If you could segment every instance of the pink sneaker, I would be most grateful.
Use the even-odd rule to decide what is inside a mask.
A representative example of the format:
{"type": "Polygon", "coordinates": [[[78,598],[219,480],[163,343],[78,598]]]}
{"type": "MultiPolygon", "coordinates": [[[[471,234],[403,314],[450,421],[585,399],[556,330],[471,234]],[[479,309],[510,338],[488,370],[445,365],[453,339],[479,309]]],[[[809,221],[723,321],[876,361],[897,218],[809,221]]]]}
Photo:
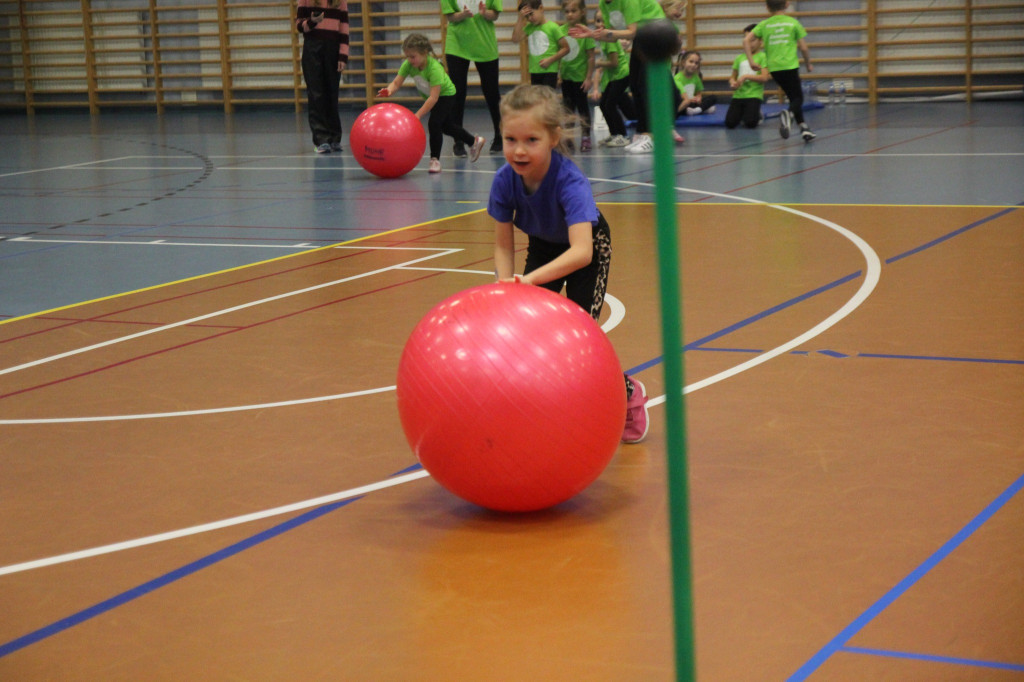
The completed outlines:
{"type": "Polygon", "coordinates": [[[469,157],[471,162],[476,162],[480,155],[481,151],[484,146],[486,141],[484,137],[480,136],[477,136],[469,152],[469,157]]]}
{"type": "Polygon", "coordinates": [[[639,380],[633,377],[627,376],[628,380],[633,384],[633,391],[632,396],[628,398],[625,426],[621,440],[625,443],[638,443],[644,440],[647,434],[649,426],[649,417],[647,405],[648,399],[644,384],[639,380]]]}

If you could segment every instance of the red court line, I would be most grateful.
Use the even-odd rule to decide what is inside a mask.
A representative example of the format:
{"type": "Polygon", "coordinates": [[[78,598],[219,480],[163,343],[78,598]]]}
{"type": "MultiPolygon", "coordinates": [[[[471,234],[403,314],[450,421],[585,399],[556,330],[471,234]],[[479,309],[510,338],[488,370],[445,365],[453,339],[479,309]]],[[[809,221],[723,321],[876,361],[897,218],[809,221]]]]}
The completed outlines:
{"type": "Polygon", "coordinates": [[[294,311],[247,325],[229,329],[213,335],[178,344],[140,355],[134,356],[96,368],[4,394],[0,394],[0,400],[26,393],[43,388],[56,385],[126,365],[141,360],[153,357],[232,334],[253,329],[264,325],[283,320],[319,309],[395,288],[417,283],[430,278],[438,276],[443,273],[429,273],[404,282],[392,284],[357,294],[321,303],[315,306],[294,311]]]}
{"type": "MultiPolygon", "coordinates": [[[[329,259],[239,281],[227,284],[210,287],[116,310],[102,315],[86,318],[64,325],[43,330],[39,330],[0,341],[0,344],[29,337],[82,323],[99,322],[108,317],[142,309],[147,307],[184,299],[192,296],[204,294],[290,273],[373,252],[376,250],[367,249],[358,252],[342,255],[329,259]]],[[[159,285],[153,288],[161,288],[170,286],[174,283],[159,285]]],[[[135,292],[128,292],[115,297],[123,297],[135,292]]],[[[90,304],[86,302],[71,307],[76,307],[90,304]]],[[[213,274],[198,276],[204,278],[211,277],[213,274]]],[[[297,256],[306,254],[294,254],[297,256]]],[[[267,263],[253,264],[262,265],[267,263]]]]}

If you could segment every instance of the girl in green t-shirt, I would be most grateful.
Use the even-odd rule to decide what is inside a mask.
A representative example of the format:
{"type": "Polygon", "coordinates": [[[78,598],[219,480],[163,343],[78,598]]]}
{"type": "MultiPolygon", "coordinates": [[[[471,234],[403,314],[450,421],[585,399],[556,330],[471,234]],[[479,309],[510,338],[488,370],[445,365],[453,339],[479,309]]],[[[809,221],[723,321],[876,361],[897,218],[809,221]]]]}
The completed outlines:
{"type": "Polygon", "coordinates": [[[700,68],[702,59],[700,53],[694,50],[687,50],[680,55],[677,62],[674,78],[675,85],[681,96],[681,100],[677,107],[677,113],[684,113],[688,116],[713,113],[716,109],[717,98],[713,95],[705,95],[700,68]]]}
{"type": "Polygon", "coordinates": [[[444,135],[448,135],[470,147],[469,158],[474,162],[478,159],[486,138],[472,135],[454,121],[452,113],[455,105],[455,86],[434,54],[430,40],[423,34],[414,33],[407,36],[403,42],[402,47],[405,58],[395,79],[386,87],[377,92],[377,97],[386,98],[393,94],[403,83],[407,77],[412,78],[424,101],[415,114],[420,119],[429,112],[428,135],[430,154],[429,173],[438,173],[442,170],[439,159],[444,135]]]}
{"type": "MultiPolygon", "coordinates": [[[[608,125],[610,138],[598,142],[609,147],[624,147],[628,145],[626,120],[636,120],[636,114],[629,88],[629,58],[619,41],[599,42],[601,54],[595,61],[595,65],[600,73],[595,75],[596,82],[591,94],[592,99],[598,100],[600,109],[608,125]]],[[[595,32],[602,31],[605,27],[601,11],[597,9],[594,15],[595,32]]]]}
{"type": "MultiPolygon", "coordinates": [[[[570,47],[570,51],[560,62],[561,91],[563,104],[570,112],[579,116],[582,132],[580,151],[586,152],[592,149],[590,105],[586,95],[593,82],[595,41],[590,37],[578,38],[566,36],[566,40],[570,47]]],[[[566,19],[565,30],[578,25],[586,26],[586,12],[583,0],[566,0],[562,8],[566,19]]]]}
{"type": "MultiPolygon", "coordinates": [[[[733,93],[725,119],[725,126],[730,129],[736,128],[741,122],[747,128],[756,128],[763,119],[761,110],[764,94],[764,85],[771,77],[766,65],[767,58],[761,47],[761,40],[755,37],[752,41],[753,61],[757,68],[752,67],[745,52],[734,58],[729,83],[733,93]]],[[[751,24],[744,29],[744,37],[752,31],[756,24],[751,24]]]]}
{"type": "MultiPolygon", "coordinates": [[[[493,125],[494,135],[490,151],[498,154],[501,150],[500,117],[499,56],[495,28],[495,23],[502,9],[502,0],[481,0],[475,5],[469,0],[440,0],[441,11],[446,20],[445,44],[444,57],[448,73],[456,89],[456,104],[453,116],[457,124],[462,126],[468,85],[468,75],[470,63],[475,63],[480,81],[480,85],[493,125]]],[[[460,158],[466,155],[465,147],[461,143],[455,142],[455,155],[460,158]]]]}

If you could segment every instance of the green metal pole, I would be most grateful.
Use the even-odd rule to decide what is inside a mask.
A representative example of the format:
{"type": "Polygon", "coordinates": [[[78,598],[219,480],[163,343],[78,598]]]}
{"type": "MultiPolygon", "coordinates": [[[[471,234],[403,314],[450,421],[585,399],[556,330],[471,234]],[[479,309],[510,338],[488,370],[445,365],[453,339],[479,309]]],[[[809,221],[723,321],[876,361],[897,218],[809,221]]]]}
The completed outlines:
{"type": "Polygon", "coordinates": [[[681,681],[696,681],[695,638],[694,634],[691,554],[685,420],[681,294],[675,196],[674,141],[672,135],[674,127],[673,87],[668,60],[658,59],[647,64],[648,108],[654,143],[654,166],[664,369],[666,397],[665,408],[666,420],[669,509],[676,647],[676,678],[681,681]]]}

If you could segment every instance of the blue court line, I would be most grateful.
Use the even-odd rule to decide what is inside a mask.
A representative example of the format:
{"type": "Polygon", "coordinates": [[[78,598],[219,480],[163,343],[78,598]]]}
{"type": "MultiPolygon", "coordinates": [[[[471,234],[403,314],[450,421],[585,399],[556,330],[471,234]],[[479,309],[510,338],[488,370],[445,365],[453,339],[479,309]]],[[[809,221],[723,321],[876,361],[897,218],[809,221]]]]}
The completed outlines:
{"type": "Polygon", "coordinates": [[[976,531],[989,520],[1017,494],[1024,488],[1024,475],[1022,475],[1005,490],[979,514],[942,546],[850,624],[805,663],[789,678],[789,682],[800,682],[816,671],[831,656],[844,648],[849,640],[857,634],[898,598],[904,594],[937,565],[959,547],[976,531]]]}
{"type": "Polygon", "coordinates": [[[1021,203],[1014,207],[1007,208],[972,223],[901,254],[890,258],[885,261],[887,265],[925,250],[933,247],[977,227],[1017,210],[1023,203],[1021,203]]]}
{"type": "Polygon", "coordinates": [[[14,640],[0,645],[0,658],[103,614],[113,609],[181,579],[322,516],[341,507],[348,505],[363,497],[355,497],[319,507],[300,515],[154,579],[14,640]]]}
{"type": "Polygon", "coordinates": [[[1024,664],[1018,664],[941,656],[856,647],[843,647],[839,650],[845,653],[862,654],[905,659],[989,668],[1024,672],[1024,664]]]}
{"type": "MultiPolygon", "coordinates": [[[[824,349],[814,351],[800,350],[789,351],[791,355],[808,355],[815,353],[839,359],[853,358],[886,359],[953,362],[996,364],[1024,365],[1024,360],[985,358],[896,354],[858,353],[850,354],[824,349]]],[[[762,349],[729,348],[723,347],[700,347],[698,348],[688,348],[688,350],[707,352],[758,354],[766,352],[762,349]]]]}
{"type": "MultiPolygon", "coordinates": [[[[141,596],[180,579],[256,545],[362,498],[356,497],[331,504],[313,510],[210,555],[59,621],[4,644],[0,645],[0,658],[97,616],[141,596]]],[[[717,332],[684,346],[684,350],[698,350],[700,346],[775,313],[861,276],[862,272],[858,271],[757,314],[717,332]]],[[[629,370],[629,373],[636,373],[663,362],[660,356],[629,370]]],[[[394,475],[420,468],[419,465],[413,465],[394,475]]],[[[931,246],[946,240],[940,238],[925,246],[931,246]]],[[[962,233],[966,228],[961,228],[950,235],[962,233]]],[[[1023,478],[1018,483],[1024,483],[1023,478]]]]}

